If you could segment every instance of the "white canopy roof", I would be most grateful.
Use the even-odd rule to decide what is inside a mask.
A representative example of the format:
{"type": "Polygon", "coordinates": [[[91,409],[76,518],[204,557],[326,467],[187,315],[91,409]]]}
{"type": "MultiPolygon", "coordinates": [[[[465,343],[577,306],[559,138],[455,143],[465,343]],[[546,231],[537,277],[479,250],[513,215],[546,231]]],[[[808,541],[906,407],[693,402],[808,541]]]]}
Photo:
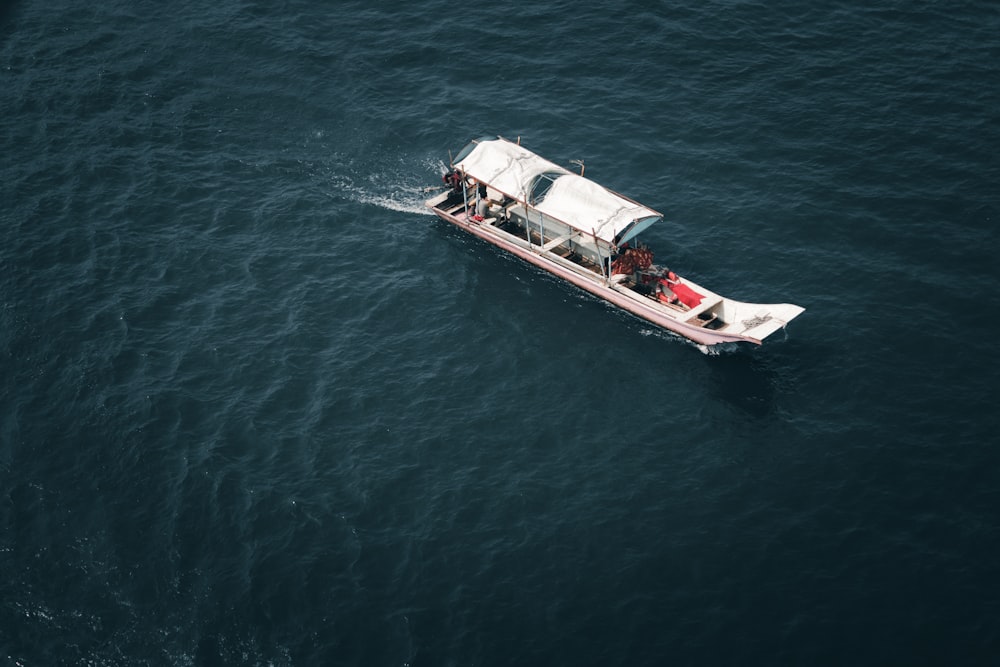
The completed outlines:
{"type": "Polygon", "coordinates": [[[660,215],[652,210],[614,194],[591,180],[571,173],[556,179],[542,201],[536,205],[537,209],[578,229],[593,233],[599,238],[609,242],[623,242],[660,219],[660,215]],[[622,238],[617,237],[627,231],[622,238]],[[635,229],[628,229],[635,224],[635,229]]]}
{"type": "Polygon", "coordinates": [[[507,140],[499,139],[479,141],[475,147],[455,165],[469,176],[506,195],[527,203],[537,180],[543,174],[553,182],[540,201],[529,204],[543,213],[585,233],[591,234],[608,243],[622,243],[640,232],[661,218],[659,213],[614,193],[590,180],[572,173],[507,140]]]}
{"type": "Polygon", "coordinates": [[[550,172],[565,174],[571,173],[565,169],[544,159],[514,143],[501,139],[485,141],[479,141],[475,148],[455,166],[466,174],[506,195],[523,201],[527,199],[536,178],[543,173],[550,172]]]}

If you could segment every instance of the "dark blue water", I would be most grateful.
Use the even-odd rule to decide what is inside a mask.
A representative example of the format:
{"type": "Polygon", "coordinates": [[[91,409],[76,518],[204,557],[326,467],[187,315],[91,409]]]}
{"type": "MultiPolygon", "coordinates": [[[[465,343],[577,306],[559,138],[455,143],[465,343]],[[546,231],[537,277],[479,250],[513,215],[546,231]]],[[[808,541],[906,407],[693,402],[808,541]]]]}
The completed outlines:
{"type": "Polygon", "coordinates": [[[1000,10],[994,2],[864,2],[528,3],[516,8],[436,2],[25,2],[0,5],[0,664],[5,665],[842,665],[995,664],[1000,654],[1000,425],[996,410],[1000,186],[1000,10]],[[584,158],[589,176],[665,213],[667,222],[644,238],[670,266],[729,297],[802,304],[807,312],[761,348],[705,351],[618,312],[454,230],[423,211],[424,187],[437,183],[449,152],[488,132],[502,134],[563,165],[584,158]]]}

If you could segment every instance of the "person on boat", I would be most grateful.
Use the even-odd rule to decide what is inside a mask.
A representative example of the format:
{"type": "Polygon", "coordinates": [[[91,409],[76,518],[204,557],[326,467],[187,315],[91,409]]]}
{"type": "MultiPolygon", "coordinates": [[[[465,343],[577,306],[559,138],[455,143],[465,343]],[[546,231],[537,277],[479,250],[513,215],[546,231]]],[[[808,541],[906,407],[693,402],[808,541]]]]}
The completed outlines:
{"type": "Polygon", "coordinates": [[[480,196],[476,205],[476,219],[481,221],[489,217],[491,202],[486,196],[480,196]]]}
{"type": "Polygon", "coordinates": [[[678,303],[678,298],[676,294],[670,287],[676,285],[678,281],[676,274],[668,269],[665,269],[664,276],[657,281],[656,296],[659,301],[666,303],[674,304],[678,303]]]}
{"type": "Polygon", "coordinates": [[[659,283],[661,291],[657,298],[670,304],[679,302],[688,309],[697,307],[705,297],[701,294],[696,292],[687,285],[682,283],[679,277],[672,271],[666,270],[664,277],[660,279],[659,283]],[[673,296],[673,300],[664,295],[663,288],[665,287],[673,296]]]}
{"type": "Polygon", "coordinates": [[[487,187],[485,183],[481,183],[472,178],[473,191],[475,192],[475,205],[469,208],[472,219],[481,222],[489,216],[489,209],[493,202],[488,199],[487,192],[487,187]]]}
{"type": "Polygon", "coordinates": [[[451,187],[453,192],[458,193],[462,192],[462,178],[460,173],[455,169],[452,170],[443,175],[443,181],[446,185],[451,187]]]}

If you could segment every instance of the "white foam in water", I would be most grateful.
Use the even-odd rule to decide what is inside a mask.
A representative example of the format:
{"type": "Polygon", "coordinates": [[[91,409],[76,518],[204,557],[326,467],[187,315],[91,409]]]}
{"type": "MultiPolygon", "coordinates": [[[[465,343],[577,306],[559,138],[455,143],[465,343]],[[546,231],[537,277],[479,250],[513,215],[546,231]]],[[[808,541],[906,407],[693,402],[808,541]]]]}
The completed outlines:
{"type": "Polygon", "coordinates": [[[345,191],[350,199],[362,203],[400,212],[425,215],[434,215],[423,203],[437,188],[438,178],[420,179],[427,172],[442,174],[446,172],[445,165],[439,160],[426,159],[420,168],[405,169],[405,164],[400,172],[381,172],[370,175],[368,179],[370,186],[361,186],[353,183],[348,176],[337,179],[336,186],[345,191]],[[413,183],[419,178],[419,183],[413,183]]]}
{"type": "Polygon", "coordinates": [[[427,215],[434,215],[424,204],[424,200],[429,194],[421,189],[416,191],[408,190],[402,190],[388,194],[372,194],[359,192],[357,201],[400,212],[427,215]]]}

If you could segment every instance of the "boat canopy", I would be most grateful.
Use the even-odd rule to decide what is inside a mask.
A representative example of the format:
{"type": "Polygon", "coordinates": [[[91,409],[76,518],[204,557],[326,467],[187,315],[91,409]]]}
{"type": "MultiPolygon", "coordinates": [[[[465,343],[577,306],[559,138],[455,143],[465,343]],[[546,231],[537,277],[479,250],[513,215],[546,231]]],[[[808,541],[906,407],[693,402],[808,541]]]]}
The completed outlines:
{"type": "Polygon", "coordinates": [[[623,243],[660,219],[660,215],[654,211],[616,195],[594,182],[581,176],[569,174],[555,180],[541,201],[535,205],[538,210],[575,228],[590,232],[599,238],[612,243],[623,243]]]}
{"type": "Polygon", "coordinates": [[[567,170],[531,152],[512,142],[498,138],[491,140],[478,140],[477,145],[455,164],[456,168],[475,179],[506,195],[526,202],[537,178],[544,173],[569,174],[567,170]]]}
{"type": "Polygon", "coordinates": [[[577,175],[505,139],[499,138],[491,140],[479,140],[471,151],[463,150],[455,167],[471,177],[506,195],[522,201],[535,209],[580,231],[611,244],[624,243],[660,219],[661,214],[610,191],[589,179],[577,175]],[[534,190],[539,179],[544,177],[552,183],[536,201],[530,201],[530,195],[534,190]]]}

